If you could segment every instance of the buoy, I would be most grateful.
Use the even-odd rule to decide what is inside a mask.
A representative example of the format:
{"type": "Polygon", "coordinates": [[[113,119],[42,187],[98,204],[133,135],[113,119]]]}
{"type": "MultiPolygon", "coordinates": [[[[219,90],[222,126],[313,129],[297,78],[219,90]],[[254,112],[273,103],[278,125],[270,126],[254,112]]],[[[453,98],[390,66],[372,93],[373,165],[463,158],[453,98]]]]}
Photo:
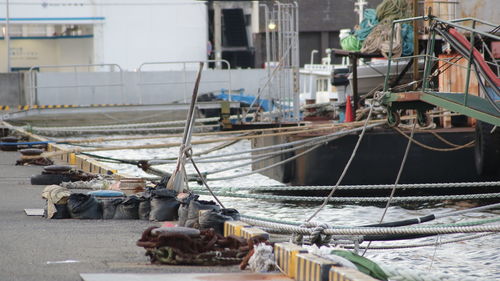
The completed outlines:
{"type": "Polygon", "coordinates": [[[352,109],[351,103],[351,99],[349,95],[347,95],[346,102],[345,118],[345,122],[352,122],[354,121],[352,109]]]}

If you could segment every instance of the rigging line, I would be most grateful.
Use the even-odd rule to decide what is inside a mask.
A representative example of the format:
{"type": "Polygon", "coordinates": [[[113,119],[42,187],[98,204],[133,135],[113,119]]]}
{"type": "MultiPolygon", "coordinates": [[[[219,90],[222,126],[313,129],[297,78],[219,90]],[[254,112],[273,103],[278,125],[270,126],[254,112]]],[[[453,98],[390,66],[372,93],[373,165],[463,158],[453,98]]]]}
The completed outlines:
{"type": "MultiPolygon", "coordinates": [[[[435,242],[424,242],[422,243],[417,243],[393,245],[380,245],[374,246],[372,245],[370,249],[373,250],[399,249],[414,248],[420,247],[435,246],[435,242]]],[[[441,245],[459,242],[476,239],[497,234],[498,233],[480,233],[482,234],[466,235],[456,238],[443,241],[440,242],[441,245]]],[[[355,246],[347,245],[342,246],[348,249],[353,249],[355,246]]],[[[359,246],[360,249],[364,249],[366,246],[359,246]]]]}
{"type": "MultiPolygon", "coordinates": [[[[134,140],[152,139],[163,138],[167,138],[182,137],[182,132],[177,134],[170,134],[146,136],[134,136],[118,138],[107,138],[101,137],[102,138],[85,139],[81,139],[65,141],[68,143],[95,142],[113,141],[134,140]]],[[[269,131],[294,130],[306,130],[313,127],[309,125],[307,126],[279,127],[280,128],[268,128],[252,130],[246,130],[224,131],[211,132],[199,133],[193,133],[193,136],[209,136],[216,135],[216,136],[228,134],[235,134],[257,132],[269,131]]],[[[328,124],[326,125],[321,125],[321,127],[334,127],[335,124],[328,124]]]]}
{"type": "Polygon", "coordinates": [[[294,156],[284,160],[265,167],[255,170],[249,172],[243,173],[236,175],[224,177],[215,178],[207,179],[213,181],[225,180],[246,176],[264,171],[269,169],[286,163],[296,159],[314,150],[323,144],[318,144],[294,156]]]}
{"type": "MultiPolygon", "coordinates": [[[[500,207],[500,203],[496,203],[479,207],[471,208],[465,210],[453,211],[449,211],[442,213],[434,214],[430,214],[425,216],[384,223],[383,225],[378,224],[374,225],[361,225],[355,227],[369,227],[390,226],[388,225],[397,226],[403,226],[402,222],[405,225],[411,225],[404,222],[414,221],[412,224],[418,224],[450,216],[456,216],[472,212],[476,212],[488,210],[493,209],[500,207]]],[[[269,218],[245,215],[242,214],[241,217],[255,220],[285,224],[298,226],[302,224],[301,222],[288,221],[282,220],[284,219],[277,220],[269,218]]],[[[311,222],[307,223],[307,227],[315,227],[324,223],[333,225],[336,222],[311,222]]]]}
{"type": "MultiPolygon", "coordinates": [[[[417,123],[415,119],[414,122],[411,132],[410,138],[408,141],[402,161],[395,181],[393,189],[392,189],[388,200],[385,207],[382,215],[380,219],[379,223],[380,225],[383,221],[394,196],[398,184],[403,170],[406,162],[407,158],[411,145],[415,130],[416,125],[417,123]]],[[[370,241],[364,251],[362,255],[363,256],[365,255],[371,244],[371,241],[370,241]]]]}
{"type": "MultiPolygon", "coordinates": [[[[221,159],[224,156],[216,155],[219,159],[211,160],[213,157],[207,160],[203,157],[197,158],[195,159],[197,163],[210,163],[225,162],[242,160],[253,159],[257,157],[261,158],[269,156],[274,156],[298,150],[303,148],[312,146],[316,144],[321,144],[326,143],[333,140],[337,138],[335,137],[330,139],[315,141],[311,141],[298,146],[293,146],[293,147],[277,151],[241,157],[229,158],[221,159]]],[[[149,160],[147,164],[154,165],[160,165],[174,163],[174,160],[149,160]]],[[[238,152],[238,154],[245,154],[242,152],[238,152]]],[[[342,137],[345,135],[340,135],[338,137],[342,137]]],[[[250,165],[253,162],[249,162],[250,165]]]]}
{"type": "Polygon", "coordinates": [[[458,145],[451,142],[446,139],[437,133],[435,132],[429,132],[432,134],[438,139],[445,143],[445,144],[449,144],[447,145],[454,147],[458,147],[462,145],[458,145]]]}
{"type": "Polygon", "coordinates": [[[192,164],[199,176],[202,182],[212,196],[223,209],[227,209],[225,207],[219,199],[208,185],[205,178],[200,172],[196,164],[192,158],[190,157],[190,153],[191,147],[187,152],[186,150],[186,155],[190,160],[192,164]]]}
{"type": "MultiPolygon", "coordinates": [[[[364,123],[363,129],[358,138],[358,140],[348,161],[343,171],[336,184],[332,189],[328,195],[320,206],[306,221],[307,222],[311,221],[328,203],[330,199],[342,180],[347,172],[352,162],[365,133],[367,127],[372,114],[374,105],[370,105],[370,110],[366,119],[364,123]]],[[[384,95],[380,96],[383,97],[384,95]]]]}
{"type": "MultiPolygon", "coordinates": [[[[257,148],[243,150],[236,152],[225,153],[216,155],[197,158],[197,160],[218,158],[237,155],[245,153],[253,152],[266,151],[272,149],[276,149],[285,147],[289,147],[295,145],[302,144],[315,141],[328,140],[333,139],[337,136],[343,136],[352,133],[356,132],[362,129],[362,127],[357,127],[352,129],[344,130],[337,131],[329,134],[295,141],[289,142],[273,145],[257,148]]],[[[378,120],[374,120],[371,125],[368,126],[369,129],[385,124],[385,121],[378,120]]],[[[160,158],[156,160],[161,160],[160,158]]]]}
{"type": "MultiPolygon", "coordinates": [[[[152,149],[174,147],[179,146],[183,143],[175,142],[170,143],[156,144],[145,145],[131,146],[118,146],[87,149],[74,149],[64,150],[56,152],[50,152],[42,154],[42,157],[52,157],[72,152],[75,153],[87,152],[104,151],[118,150],[139,149],[152,149]]],[[[280,133],[257,135],[244,136],[236,137],[229,137],[217,139],[202,140],[192,141],[191,144],[204,144],[221,142],[233,140],[250,139],[255,139],[263,137],[276,136],[282,136],[294,134],[297,134],[297,132],[280,132],[280,133]]],[[[320,131],[325,130],[325,128],[318,128],[308,131],[320,131]]]]}
{"type": "MultiPolygon", "coordinates": [[[[344,136],[350,132],[346,132],[345,134],[338,134],[334,133],[331,137],[325,139],[323,136],[317,137],[312,139],[302,140],[295,143],[303,143],[299,146],[295,146],[283,150],[267,153],[255,155],[255,157],[262,157],[276,155],[285,153],[307,147],[317,144],[322,144],[344,136]]],[[[213,156],[201,157],[194,159],[199,163],[204,163],[223,162],[239,160],[250,159],[254,158],[254,156],[244,157],[231,158],[227,159],[219,159],[221,158],[253,151],[252,149],[248,151],[240,151],[235,153],[223,154],[213,156]],[[203,160],[206,159],[212,159],[215,158],[220,158],[215,160],[203,160]]],[[[93,154],[86,152],[80,152],[82,154],[100,159],[112,160],[115,161],[128,164],[136,165],[143,160],[131,159],[121,159],[93,154]]],[[[159,165],[176,163],[176,158],[172,158],[167,160],[149,160],[147,164],[154,165],[159,165]]],[[[375,124],[368,126],[371,128],[381,124],[375,124]]],[[[271,147],[266,147],[265,147],[267,151],[271,147]]],[[[289,143],[285,145],[288,146],[293,143],[289,143]]],[[[277,146],[283,147],[283,144],[281,144],[277,146]]],[[[263,149],[257,149],[258,151],[263,149]]]]}
{"type": "Polygon", "coordinates": [[[269,156],[257,158],[251,161],[242,163],[237,165],[232,165],[228,167],[205,172],[202,174],[206,175],[209,175],[219,173],[226,171],[231,170],[245,166],[249,165],[269,159],[275,156],[271,155],[269,156]]]}
{"type": "Polygon", "coordinates": [[[441,245],[441,236],[438,234],[436,237],[434,250],[430,265],[428,270],[430,271],[432,268],[437,252],[438,246],[441,245]]]}
{"type": "Polygon", "coordinates": [[[475,142],[474,140],[460,146],[449,148],[440,148],[432,147],[428,145],[422,143],[414,139],[412,139],[406,134],[403,131],[396,127],[393,127],[393,129],[400,133],[403,136],[408,139],[411,139],[412,142],[423,148],[434,151],[438,151],[445,152],[454,151],[466,148],[472,147],[472,146],[475,142]]]}

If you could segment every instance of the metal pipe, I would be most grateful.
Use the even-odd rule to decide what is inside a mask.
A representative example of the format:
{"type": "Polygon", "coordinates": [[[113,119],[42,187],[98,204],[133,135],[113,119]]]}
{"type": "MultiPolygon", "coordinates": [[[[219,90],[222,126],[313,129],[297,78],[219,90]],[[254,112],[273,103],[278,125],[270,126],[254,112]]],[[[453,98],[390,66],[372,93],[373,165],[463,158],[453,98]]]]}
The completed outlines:
{"type": "Polygon", "coordinates": [[[388,59],[387,64],[387,72],[384,83],[384,87],[383,91],[386,92],[388,91],[388,85],[390,74],[391,61],[392,59],[393,51],[394,31],[395,23],[398,21],[393,21],[392,25],[391,26],[391,37],[390,42],[388,59]]]}
{"type": "Polygon", "coordinates": [[[314,54],[319,52],[317,51],[319,50],[315,50],[315,49],[311,51],[310,63],[311,65],[310,74],[309,85],[310,91],[310,95],[311,99],[316,99],[316,94],[314,93],[313,95],[313,78],[312,71],[313,73],[312,66],[314,62],[314,54]]]}
{"type": "Polygon", "coordinates": [[[214,15],[214,44],[216,64],[216,69],[220,69],[221,65],[219,61],[222,59],[222,34],[221,25],[222,27],[221,19],[222,15],[221,12],[221,8],[219,3],[214,1],[213,3],[214,15]]]}
{"type": "MultiPolygon", "coordinates": [[[[264,7],[265,15],[265,27],[266,47],[266,66],[268,74],[268,79],[272,78],[271,77],[271,70],[269,62],[271,61],[271,56],[269,30],[269,10],[267,4],[260,4],[260,6],[264,7]]],[[[270,97],[270,90],[269,86],[267,90],[268,96],[269,99],[270,97]]]]}

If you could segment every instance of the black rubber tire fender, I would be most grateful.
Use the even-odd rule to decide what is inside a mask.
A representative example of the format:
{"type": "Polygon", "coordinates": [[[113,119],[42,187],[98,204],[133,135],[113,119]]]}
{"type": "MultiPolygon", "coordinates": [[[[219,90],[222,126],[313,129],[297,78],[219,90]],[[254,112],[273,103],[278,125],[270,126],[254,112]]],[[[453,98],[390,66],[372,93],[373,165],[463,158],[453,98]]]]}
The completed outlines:
{"type": "Polygon", "coordinates": [[[27,148],[29,149],[22,149],[18,151],[23,155],[30,156],[36,156],[40,155],[45,151],[41,149],[31,148],[27,148]]]}
{"type": "MultiPolygon", "coordinates": [[[[8,137],[4,137],[0,138],[0,142],[9,143],[17,143],[19,140],[19,138],[14,136],[6,136],[8,137]]],[[[4,151],[16,151],[18,150],[18,146],[16,145],[0,145],[0,149],[4,151]]]]}
{"type": "Polygon", "coordinates": [[[73,167],[68,165],[49,165],[44,167],[44,170],[48,172],[67,172],[74,168],[73,167]]]}
{"type": "Polygon", "coordinates": [[[476,123],[476,127],[475,152],[475,160],[476,170],[479,175],[484,176],[493,176],[499,174],[500,170],[500,132],[497,128],[492,134],[493,125],[478,120],[476,123]]]}
{"type": "Polygon", "coordinates": [[[30,181],[32,185],[54,185],[52,184],[58,185],[62,183],[63,182],[69,182],[70,178],[66,175],[56,174],[42,174],[38,175],[35,175],[31,177],[30,181]]]}

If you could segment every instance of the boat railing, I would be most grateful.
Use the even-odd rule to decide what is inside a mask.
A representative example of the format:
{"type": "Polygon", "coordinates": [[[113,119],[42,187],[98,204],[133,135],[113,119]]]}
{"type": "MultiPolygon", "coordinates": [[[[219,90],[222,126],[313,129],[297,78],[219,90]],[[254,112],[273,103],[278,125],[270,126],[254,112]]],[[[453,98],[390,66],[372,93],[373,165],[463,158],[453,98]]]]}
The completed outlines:
{"type": "Polygon", "coordinates": [[[75,95],[80,95],[81,88],[88,88],[93,90],[97,88],[110,87],[120,87],[120,94],[123,104],[124,98],[124,87],[123,70],[121,66],[117,64],[69,64],[67,65],[36,65],[31,67],[28,71],[28,82],[29,100],[27,101],[27,105],[40,105],[39,91],[43,89],[52,89],[56,90],[67,89],[73,89],[75,95]],[[72,81],[63,85],[57,81],[59,83],[51,84],[47,84],[39,85],[38,76],[44,70],[51,70],[55,72],[68,72],[72,73],[73,77],[72,81]],[[82,70],[86,70],[87,73],[96,72],[101,72],[105,71],[113,73],[114,72],[118,73],[118,82],[97,82],[100,80],[94,79],[85,79],[82,74],[82,70]]]}
{"type": "MultiPolygon", "coordinates": [[[[486,41],[500,41],[500,36],[476,28],[479,24],[496,29],[498,25],[474,18],[469,18],[450,20],[445,20],[429,15],[396,20],[392,22],[392,30],[389,45],[388,64],[383,91],[384,95],[391,100],[396,101],[401,99],[391,93],[389,82],[389,76],[391,69],[391,62],[401,58],[395,58],[392,51],[394,42],[396,25],[409,22],[420,21],[429,21],[430,31],[430,36],[428,40],[425,54],[405,58],[414,58],[414,61],[424,57],[424,69],[420,92],[424,95],[419,98],[435,105],[473,117],[492,124],[499,124],[498,116],[500,109],[498,104],[499,92],[498,70],[500,69],[497,61],[491,53],[486,41]],[[448,93],[436,89],[435,85],[431,84],[434,76],[441,74],[443,70],[433,71],[434,65],[440,59],[433,56],[437,37],[441,38],[457,52],[456,56],[459,60],[463,58],[467,60],[466,65],[464,92],[452,96],[448,93]],[[481,98],[476,97],[470,97],[471,73],[474,69],[477,81],[483,92],[474,93],[474,96],[479,94],[481,98]],[[493,60],[486,61],[484,53],[489,53],[493,60]],[[458,23],[471,22],[471,26],[466,26],[458,23]],[[490,66],[496,67],[497,73],[493,72],[490,66]],[[476,47],[477,43],[481,44],[480,52],[476,47]],[[462,33],[470,35],[468,40],[462,33]]],[[[425,106],[416,111],[423,121],[424,120],[425,106]]],[[[445,64],[452,64],[450,60],[445,64]]],[[[390,112],[395,113],[389,108],[390,112]]]]}
{"type": "MultiPolygon", "coordinates": [[[[207,80],[202,74],[201,84],[221,84],[225,86],[219,88],[232,89],[231,72],[231,64],[226,60],[221,60],[190,61],[174,61],[152,62],[146,62],[141,64],[137,69],[139,90],[139,103],[142,104],[143,96],[142,92],[144,87],[164,87],[169,86],[182,85],[183,96],[184,102],[188,102],[191,95],[189,93],[192,89],[195,78],[195,73],[194,69],[202,62],[207,65],[211,63],[224,64],[224,69],[218,70],[226,73],[226,79],[207,80]],[[181,65],[181,73],[182,78],[178,80],[165,81],[166,76],[161,75],[161,79],[154,79],[153,81],[146,79],[144,73],[152,71],[168,71],[172,66],[178,66],[181,65]],[[191,76],[189,72],[193,72],[191,76]],[[146,70],[148,68],[151,70],[146,70]]],[[[231,102],[231,91],[228,91],[228,98],[231,102]]],[[[179,68],[175,67],[175,71],[178,72],[179,68]]]]}

